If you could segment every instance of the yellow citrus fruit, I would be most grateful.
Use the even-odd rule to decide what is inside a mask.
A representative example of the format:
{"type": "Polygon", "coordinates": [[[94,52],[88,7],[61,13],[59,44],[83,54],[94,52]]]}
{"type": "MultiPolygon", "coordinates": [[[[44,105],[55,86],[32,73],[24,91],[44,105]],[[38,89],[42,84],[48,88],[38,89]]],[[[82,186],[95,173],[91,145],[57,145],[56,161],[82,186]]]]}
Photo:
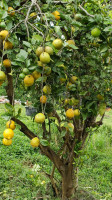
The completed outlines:
{"type": "Polygon", "coordinates": [[[71,48],[69,45],[75,45],[75,44],[74,40],[69,40],[67,41],[68,47],[69,48],[71,48]]]}
{"type": "Polygon", "coordinates": [[[45,53],[46,51],[49,55],[53,55],[53,51],[52,47],[48,46],[45,47],[45,53]]]}
{"type": "Polygon", "coordinates": [[[94,37],[99,37],[101,33],[100,29],[96,28],[94,28],[93,30],[92,28],[91,35],[94,37]]]}
{"type": "Polygon", "coordinates": [[[40,97],[40,102],[43,104],[45,104],[47,100],[47,97],[44,95],[40,97]]]}
{"type": "Polygon", "coordinates": [[[40,142],[40,141],[38,137],[36,137],[32,139],[30,143],[33,148],[34,146],[34,148],[39,146],[40,142]]]}
{"type": "Polygon", "coordinates": [[[103,96],[100,94],[98,94],[97,97],[98,100],[100,101],[104,100],[104,96],[103,96]]]}
{"type": "Polygon", "coordinates": [[[69,131],[69,127],[72,128],[72,132],[74,130],[74,126],[73,123],[68,123],[68,127],[66,127],[66,130],[69,131]]]}
{"type": "Polygon", "coordinates": [[[8,13],[10,16],[14,16],[15,15],[15,11],[12,7],[8,7],[8,13]]]}
{"type": "Polygon", "coordinates": [[[39,123],[43,123],[45,120],[45,115],[43,113],[39,113],[35,115],[35,122],[39,123]]]}
{"type": "Polygon", "coordinates": [[[74,116],[79,116],[80,114],[80,110],[79,109],[75,109],[74,112],[74,116]]]}
{"type": "Polygon", "coordinates": [[[25,75],[24,82],[25,86],[28,86],[26,87],[31,86],[34,84],[34,77],[31,75],[27,75],[26,77],[25,75]]]}
{"type": "Polygon", "coordinates": [[[41,73],[39,73],[39,72],[35,70],[32,74],[32,75],[34,78],[36,80],[41,77],[41,73]]]}
{"type": "Polygon", "coordinates": [[[69,104],[70,100],[71,99],[65,99],[64,101],[64,105],[65,105],[69,104]]]}
{"type": "Polygon", "coordinates": [[[13,120],[9,120],[6,124],[6,128],[9,128],[13,130],[16,128],[15,122],[13,120]]]}
{"type": "Polygon", "coordinates": [[[43,88],[43,92],[46,94],[50,94],[51,93],[51,89],[49,85],[45,85],[43,88]]]}
{"type": "Polygon", "coordinates": [[[65,83],[67,79],[67,76],[64,77],[66,78],[61,77],[60,80],[61,83],[65,83]]]}
{"type": "Polygon", "coordinates": [[[0,81],[4,81],[6,79],[6,75],[5,74],[3,71],[0,71],[0,81]]]}
{"type": "Polygon", "coordinates": [[[30,17],[36,19],[37,15],[37,14],[38,13],[34,12],[30,14],[30,17]]]}
{"type": "Polygon", "coordinates": [[[44,52],[44,48],[40,46],[40,48],[39,46],[36,50],[36,55],[39,57],[41,54],[42,53],[44,52]]]}
{"type": "Polygon", "coordinates": [[[14,135],[14,133],[12,129],[8,128],[4,130],[3,134],[4,138],[8,139],[12,139],[14,135]]]}
{"type": "Polygon", "coordinates": [[[10,146],[12,143],[12,139],[8,139],[4,138],[3,139],[2,141],[5,146],[10,146]]]}
{"type": "Polygon", "coordinates": [[[9,35],[8,36],[9,32],[6,30],[2,30],[0,33],[0,37],[3,41],[7,36],[8,39],[9,35]]]}
{"type": "Polygon", "coordinates": [[[13,44],[9,41],[3,41],[4,49],[7,50],[12,49],[13,48],[13,44]]]}
{"type": "Polygon", "coordinates": [[[78,78],[76,76],[72,76],[70,79],[70,81],[73,85],[75,83],[78,78]]]}
{"type": "Polygon", "coordinates": [[[40,61],[37,62],[38,66],[43,67],[43,63],[40,61]]]}
{"type": "Polygon", "coordinates": [[[3,65],[6,67],[11,67],[11,61],[9,59],[5,59],[4,61],[3,59],[3,65]]]}
{"type": "Polygon", "coordinates": [[[52,44],[53,44],[54,47],[59,50],[60,49],[62,48],[63,44],[62,40],[60,39],[55,39],[52,44]]]}
{"type": "Polygon", "coordinates": [[[46,52],[44,52],[40,54],[40,61],[45,64],[50,62],[51,59],[49,54],[46,52]]]}
{"type": "Polygon", "coordinates": [[[66,117],[70,119],[72,119],[74,116],[74,110],[72,109],[68,109],[66,112],[66,117]]]}
{"type": "Polygon", "coordinates": [[[54,11],[52,14],[54,15],[56,20],[60,20],[60,13],[58,11],[54,11]]]}

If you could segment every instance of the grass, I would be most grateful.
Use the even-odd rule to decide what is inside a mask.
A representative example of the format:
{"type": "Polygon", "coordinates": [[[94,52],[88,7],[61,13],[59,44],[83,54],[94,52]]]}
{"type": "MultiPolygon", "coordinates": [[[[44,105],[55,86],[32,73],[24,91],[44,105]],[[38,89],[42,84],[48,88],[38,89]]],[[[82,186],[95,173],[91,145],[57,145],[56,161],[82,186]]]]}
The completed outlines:
{"type": "MultiPolygon", "coordinates": [[[[37,198],[35,197],[43,197],[44,200],[51,199],[53,200],[53,194],[49,179],[45,176],[44,171],[50,173],[52,168],[52,164],[45,156],[41,155],[39,149],[33,149],[30,145],[30,140],[19,131],[19,126],[17,126],[14,132],[15,133],[12,146],[7,147],[2,145],[3,132],[5,128],[6,121],[0,117],[0,170],[0,200],[6,199],[15,200],[32,200],[37,198]]],[[[92,134],[86,147],[82,153],[80,160],[79,175],[79,186],[95,196],[97,200],[112,200],[112,193],[111,195],[112,187],[112,127],[111,123],[112,119],[112,111],[108,111],[104,120],[104,125],[97,131],[92,134]]],[[[22,120],[34,133],[38,135],[41,131],[40,127],[36,123],[32,123],[33,120],[25,115],[25,110],[23,106],[22,111],[22,120]]],[[[0,104],[0,116],[4,111],[4,106],[0,104]]]]}

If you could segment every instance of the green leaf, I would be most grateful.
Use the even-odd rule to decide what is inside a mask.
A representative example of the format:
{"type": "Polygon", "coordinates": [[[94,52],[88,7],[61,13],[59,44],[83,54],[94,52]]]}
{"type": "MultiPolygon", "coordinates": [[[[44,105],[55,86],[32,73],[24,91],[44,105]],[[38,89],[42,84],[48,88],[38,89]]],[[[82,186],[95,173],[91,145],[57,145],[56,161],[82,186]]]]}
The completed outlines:
{"type": "Polygon", "coordinates": [[[7,17],[7,11],[3,10],[0,10],[0,18],[3,19],[7,17]]]}
{"type": "Polygon", "coordinates": [[[23,43],[25,46],[30,48],[31,46],[32,45],[28,42],[26,41],[23,41],[23,43]]]}
{"type": "Polygon", "coordinates": [[[14,112],[14,108],[11,104],[7,103],[5,103],[5,107],[6,109],[9,113],[13,113],[14,112]]]}
{"type": "Polygon", "coordinates": [[[20,115],[22,110],[23,109],[19,108],[16,116],[14,117],[18,118],[20,115]]]}
{"type": "Polygon", "coordinates": [[[33,35],[33,37],[32,38],[39,42],[43,42],[43,38],[39,35],[33,35]]]}
{"type": "Polygon", "coordinates": [[[104,29],[105,32],[109,32],[112,31],[112,26],[109,26],[104,29]]]}
{"type": "Polygon", "coordinates": [[[72,44],[67,44],[67,46],[68,46],[75,50],[79,48],[72,44]]]}
{"type": "Polygon", "coordinates": [[[42,138],[41,143],[43,146],[49,146],[49,142],[47,140],[43,139],[42,138]]]}
{"type": "Polygon", "coordinates": [[[20,53],[17,54],[16,57],[18,61],[25,61],[26,57],[27,59],[28,54],[29,53],[24,50],[22,49],[21,48],[20,53]]]}
{"type": "Polygon", "coordinates": [[[32,71],[36,70],[37,66],[32,66],[28,68],[28,69],[32,71]]]}

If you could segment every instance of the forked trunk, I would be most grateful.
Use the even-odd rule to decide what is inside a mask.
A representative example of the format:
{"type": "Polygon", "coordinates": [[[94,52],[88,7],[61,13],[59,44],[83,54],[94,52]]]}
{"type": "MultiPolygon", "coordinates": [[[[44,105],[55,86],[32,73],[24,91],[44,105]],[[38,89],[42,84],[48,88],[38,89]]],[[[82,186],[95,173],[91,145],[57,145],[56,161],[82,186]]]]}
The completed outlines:
{"type": "Polygon", "coordinates": [[[62,200],[68,200],[74,195],[76,190],[78,187],[78,176],[77,174],[78,168],[74,169],[72,164],[70,167],[68,165],[65,169],[65,172],[62,177],[62,200]]]}

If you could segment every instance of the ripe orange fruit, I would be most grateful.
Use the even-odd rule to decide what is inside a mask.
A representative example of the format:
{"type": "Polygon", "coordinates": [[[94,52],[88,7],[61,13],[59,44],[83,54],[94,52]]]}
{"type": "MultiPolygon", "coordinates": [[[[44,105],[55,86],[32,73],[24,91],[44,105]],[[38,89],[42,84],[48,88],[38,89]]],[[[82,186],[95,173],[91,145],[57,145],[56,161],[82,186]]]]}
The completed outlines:
{"type": "Polygon", "coordinates": [[[41,77],[41,73],[39,73],[39,72],[35,70],[32,74],[32,75],[34,78],[36,80],[41,77]]]}
{"type": "Polygon", "coordinates": [[[60,49],[62,48],[63,44],[62,40],[60,39],[55,39],[52,44],[53,44],[54,47],[59,50],[60,49]]]}
{"type": "Polygon", "coordinates": [[[5,74],[3,71],[0,71],[0,81],[4,81],[6,79],[6,75],[5,74]]]}
{"type": "Polygon", "coordinates": [[[45,115],[43,113],[39,113],[35,115],[35,122],[39,123],[43,123],[45,120],[45,115]]]}
{"type": "Polygon", "coordinates": [[[46,51],[49,55],[53,55],[53,51],[52,47],[48,46],[45,47],[45,53],[46,51]]]}
{"type": "Polygon", "coordinates": [[[12,129],[8,128],[4,130],[3,134],[4,138],[8,139],[12,139],[14,135],[14,133],[12,129]]]}
{"type": "Polygon", "coordinates": [[[24,82],[25,86],[27,86],[28,87],[33,85],[34,83],[34,77],[31,75],[27,75],[26,77],[25,75],[24,82]]]}
{"type": "Polygon", "coordinates": [[[40,97],[40,102],[43,104],[45,104],[47,100],[47,97],[44,95],[40,97]]]}
{"type": "Polygon", "coordinates": [[[78,78],[76,76],[72,76],[70,79],[70,81],[73,85],[75,83],[78,78]]]}
{"type": "Polygon", "coordinates": [[[60,20],[60,13],[58,11],[54,11],[52,14],[54,15],[56,20],[60,20]]]}
{"type": "Polygon", "coordinates": [[[7,50],[12,49],[13,48],[13,44],[9,41],[3,41],[4,49],[7,50]]]}
{"type": "Polygon", "coordinates": [[[0,37],[3,41],[6,37],[8,38],[9,37],[8,33],[10,33],[6,30],[2,30],[0,33],[0,37]]]}
{"type": "Polygon", "coordinates": [[[74,112],[74,116],[79,116],[80,114],[80,110],[79,109],[75,109],[74,112]]]}
{"type": "Polygon", "coordinates": [[[4,145],[9,146],[12,144],[12,139],[8,139],[4,138],[3,139],[2,141],[4,145]]]}
{"type": "Polygon", "coordinates": [[[40,46],[40,48],[39,46],[36,50],[36,55],[39,57],[41,54],[42,53],[44,52],[44,48],[40,46]]]}
{"type": "Polygon", "coordinates": [[[38,137],[36,137],[32,139],[30,143],[33,148],[34,146],[34,148],[39,146],[40,142],[40,141],[38,137]]]}
{"type": "Polygon", "coordinates": [[[66,112],[66,117],[70,119],[72,119],[74,116],[74,110],[72,109],[68,109],[66,112]]]}
{"type": "Polygon", "coordinates": [[[41,53],[40,57],[40,61],[45,64],[50,62],[51,59],[49,54],[46,52],[42,52],[44,53],[41,53]]]}
{"type": "Polygon", "coordinates": [[[14,10],[12,7],[8,7],[8,13],[10,16],[14,16],[15,15],[15,11],[14,10]]]}
{"type": "Polygon", "coordinates": [[[101,33],[100,29],[96,28],[94,28],[93,30],[92,28],[91,35],[94,37],[99,37],[101,33]]]}
{"type": "Polygon", "coordinates": [[[5,59],[4,61],[3,59],[3,65],[6,67],[11,67],[11,61],[9,59],[5,59]]]}
{"type": "Polygon", "coordinates": [[[13,130],[16,128],[15,122],[13,120],[9,120],[6,124],[6,128],[9,128],[13,130]]]}

